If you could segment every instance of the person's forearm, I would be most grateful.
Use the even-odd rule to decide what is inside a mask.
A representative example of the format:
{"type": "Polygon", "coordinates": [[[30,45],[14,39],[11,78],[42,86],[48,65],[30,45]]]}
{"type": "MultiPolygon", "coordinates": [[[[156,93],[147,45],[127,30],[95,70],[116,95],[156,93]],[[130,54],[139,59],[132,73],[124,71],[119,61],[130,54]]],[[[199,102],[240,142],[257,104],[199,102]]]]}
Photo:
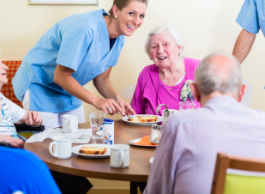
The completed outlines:
{"type": "Polygon", "coordinates": [[[69,93],[79,99],[87,103],[94,105],[95,101],[99,99],[98,97],[84,88],[70,75],[66,76],[62,77],[64,78],[59,78],[55,80],[55,83],[62,87],[63,88],[69,93]]]}
{"type": "Polygon", "coordinates": [[[27,119],[27,111],[25,111],[25,113],[22,119],[21,119],[14,124],[24,124],[27,119]]]}
{"type": "Polygon", "coordinates": [[[237,58],[240,63],[241,64],[245,59],[249,53],[252,47],[256,37],[256,34],[251,33],[243,29],[240,33],[238,37],[234,46],[233,53],[233,55],[237,58]]]}
{"type": "Polygon", "coordinates": [[[115,90],[110,80],[108,79],[110,78],[103,78],[105,79],[95,80],[94,81],[94,85],[102,96],[105,98],[113,99],[115,100],[120,97],[118,93],[115,90]]]}
{"type": "Polygon", "coordinates": [[[0,141],[5,142],[6,142],[5,139],[6,136],[1,134],[0,135],[0,141]]]}

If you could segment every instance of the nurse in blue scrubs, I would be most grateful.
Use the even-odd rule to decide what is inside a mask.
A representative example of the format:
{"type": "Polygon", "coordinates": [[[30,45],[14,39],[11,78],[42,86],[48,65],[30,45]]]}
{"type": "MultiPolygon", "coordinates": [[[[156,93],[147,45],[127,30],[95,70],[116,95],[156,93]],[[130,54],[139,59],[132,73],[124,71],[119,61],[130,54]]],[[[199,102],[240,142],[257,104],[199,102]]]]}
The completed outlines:
{"type": "Polygon", "coordinates": [[[122,115],[135,113],[129,104],[123,99],[119,95],[114,89],[109,79],[110,74],[113,66],[117,64],[124,42],[125,36],[130,36],[142,25],[146,13],[147,3],[148,0],[114,0],[109,15],[103,9],[80,14],[72,15],[58,22],[47,31],[26,55],[12,82],[16,96],[22,102],[25,109],[33,110],[41,112],[41,116],[46,129],[60,127],[62,122],[62,115],[67,114],[75,114],[79,116],[79,123],[85,122],[82,101],[92,105],[108,114],[114,114],[119,111],[122,115]],[[99,92],[104,98],[100,98],[83,87],[87,82],[92,81],[99,92]]]}

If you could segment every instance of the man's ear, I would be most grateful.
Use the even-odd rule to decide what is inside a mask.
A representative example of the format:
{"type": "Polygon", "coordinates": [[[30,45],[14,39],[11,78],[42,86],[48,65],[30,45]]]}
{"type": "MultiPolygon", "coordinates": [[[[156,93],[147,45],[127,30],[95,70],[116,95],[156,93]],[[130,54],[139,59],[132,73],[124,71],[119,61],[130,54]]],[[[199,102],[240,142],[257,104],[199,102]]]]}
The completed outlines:
{"type": "Polygon", "coordinates": [[[247,87],[247,85],[243,84],[239,92],[238,98],[237,101],[240,102],[241,102],[246,91],[247,87]]]}
{"type": "Polygon", "coordinates": [[[194,98],[199,102],[201,101],[201,97],[198,87],[198,85],[194,82],[190,83],[189,84],[190,88],[191,87],[194,98]]]}

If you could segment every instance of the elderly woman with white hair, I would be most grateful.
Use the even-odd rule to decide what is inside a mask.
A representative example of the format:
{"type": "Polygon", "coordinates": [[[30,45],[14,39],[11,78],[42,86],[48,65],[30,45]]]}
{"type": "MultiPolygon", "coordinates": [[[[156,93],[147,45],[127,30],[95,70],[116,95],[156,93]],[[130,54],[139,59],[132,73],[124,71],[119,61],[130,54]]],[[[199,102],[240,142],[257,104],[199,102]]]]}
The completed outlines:
{"type": "MultiPolygon", "coordinates": [[[[200,107],[199,103],[195,101],[188,83],[194,80],[194,73],[201,60],[184,57],[184,45],[179,35],[172,27],[166,26],[159,26],[149,33],[147,39],[145,47],[146,52],[154,64],[145,67],[139,75],[138,81],[131,103],[131,105],[137,114],[156,114],[156,109],[159,104],[166,104],[171,109],[179,110],[179,101],[194,101],[196,108],[200,107]]],[[[162,108],[160,111],[160,115],[162,115],[162,108]]]]}

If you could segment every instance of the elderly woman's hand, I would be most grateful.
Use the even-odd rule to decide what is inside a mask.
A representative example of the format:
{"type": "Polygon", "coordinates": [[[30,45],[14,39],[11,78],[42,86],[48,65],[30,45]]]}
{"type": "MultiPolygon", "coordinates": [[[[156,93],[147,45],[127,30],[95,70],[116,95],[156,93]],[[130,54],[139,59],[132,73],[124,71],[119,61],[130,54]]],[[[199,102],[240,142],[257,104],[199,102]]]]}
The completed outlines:
{"type": "Polygon", "coordinates": [[[42,124],[42,120],[39,112],[33,111],[27,111],[26,116],[25,124],[33,126],[38,126],[42,124]]]}
{"type": "Polygon", "coordinates": [[[0,135],[0,141],[6,142],[11,144],[12,147],[23,148],[24,148],[24,141],[20,139],[16,138],[6,135],[0,135]]]}

